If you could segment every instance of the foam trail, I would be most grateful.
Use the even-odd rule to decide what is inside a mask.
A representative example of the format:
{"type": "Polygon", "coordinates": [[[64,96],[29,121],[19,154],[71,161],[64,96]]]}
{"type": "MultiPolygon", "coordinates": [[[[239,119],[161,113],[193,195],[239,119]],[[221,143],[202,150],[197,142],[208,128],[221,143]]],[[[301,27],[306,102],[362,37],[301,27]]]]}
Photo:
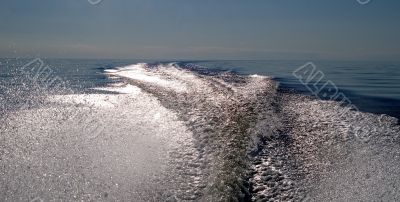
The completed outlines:
{"type": "MultiPolygon", "coordinates": [[[[258,75],[243,77],[228,73],[213,75],[197,74],[181,68],[177,64],[155,65],[148,69],[146,74],[161,75],[183,84],[186,88],[185,95],[173,89],[166,89],[165,93],[148,85],[142,80],[129,80],[160,99],[164,106],[177,112],[193,132],[204,161],[212,165],[207,169],[211,177],[207,181],[213,182],[202,191],[212,200],[216,198],[231,200],[238,198],[255,200],[266,200],[295,201],[310,198],[319,199],[341,197],[346,200],[351,198],[364,200],[378,196],[389,186],[383,182],[385,188],[374,193],[365,189],[357,195],[337,192],[332,195],[321,190],[340,190],[340,184],[326,181],[336,169],[339,173],[343,168],[355,170],[359,169],[366,170],[365,165],[341,160],[360,153],[360,147],[369,148],[382,148],[382,145],[391,145],[389,150],[383,150],[381,155],[392,159],[397,156],[398,146],[390,143],[398,140],[399,128],[395,125],[396,121],[379,121],[379,116],[358,112],[348,112],[343,118],[336,115],[347,109],[334,102],[311,100],[288,93],[278,93],[276,86],[270,78],[258,75]],[[246,185],[246,170],[250,170],[251,174],[246,185]],[[250,168],[246,166],[246,158],[252,159],[250,168]],[[372,129],[359,133],[358,129],[368,127],[372,129]],[[244,182],[233,180],[237,177],[243,178],[244,182]],[[375,139],[375,141],[365,142],[362,141],[375,139]],[[331,189],[324,189],[327,184],[331,189]]],[[[361,178],[356,171],[346,178],[361,178]]],[[[385,166],[368,172],[383,172],[385,166]]],[[[393,179],[396,172],[384,172],[393,179]]],[[[367,155],[358,155],[360,159],[367,159],[367,155]]],[[[390,165],[398,167],[395,160],[390,165]]],[[[337,182],[347,182],[342,177],[337,182]]],[[[378,155],[372,159],[382,159],[378,155]]],[[[393,194],[388,197],[397,198],[393,194]]]]}
{"type": "Polygon", "coordinates": [[[78,201],[122,201],[135,199],[135,201],[367,201],[372,200],[399,201],[399,184],[400,129],[397,120],[391,117],[352,111],[335,102],[315,100],[304,96],[279,91],[278,84],[269,77],[258,75],[243,76],[228,72],[213,72],[201,70],[176,63],[156,64],[141,63],[128,66],[105,70],[105,74],[119,82],[104,87],[94,88],[94,94],[47,95],[36,107],[9,112],[2,120],[0,128],[2,140],[0,144],[1,156],[0,201],[28,201],[37,197],[47,201],[55,200],[78,201]]]}
{"type": "MultiPolygon", "coordinates": [[[[267,123],[267,125],[255,128],[258,120],[269,114],[273,115],[271,103],[276,91],[276,86],[269,78],[260,76],[250,77],[243,77],[228,73],[224,73],[216,75],[206,75],[183,69],[177,64],[160,64],[149,67],[145,65],[135,66],[124,68],[125,72],[119,75],[123,78],[127,78],[126,82],[138,86],[143,90],[157,97],[166,108],[175,111],[193,133],[196,147],[200,154],[200,165],[204,174],[204,181],[208,183],[198,190],[201,194],[201,199],[213,201],[243,199],[250,198],[249,188],[245,181],[247,166],[246,156],[258,143],[256,132],[263,130],[269,126],[273,127],[274,122],[267,123]],[[140,68],[139,75],[143,74],[157,78],[161,75],[185,87],[185,91],[181,91],[177,88],[167,88],[163,85],[156,86],[148,80],[138,79],[138,75],[132,75],[138,72],[137,68],[140,68]]],[[[111,73],[112,77],[118,73],[111,73]]]]}
{"type": "Polygon", "coordinates": [[[184,92],[185,90],[185,86],[184,84],[180,82],[175,80],[171,80],[167,78],[163,78],[159,75],[156,73],[149,71],[146,70],[146,68],[147,64],[143,63],[138,63],[140,64],[137,64],[125,67],[121,67],[117,69],[105,70],[105,72],[111,75],[127,78],[156,85],[166,88],[169,88],[180,92],[184,92]]]}

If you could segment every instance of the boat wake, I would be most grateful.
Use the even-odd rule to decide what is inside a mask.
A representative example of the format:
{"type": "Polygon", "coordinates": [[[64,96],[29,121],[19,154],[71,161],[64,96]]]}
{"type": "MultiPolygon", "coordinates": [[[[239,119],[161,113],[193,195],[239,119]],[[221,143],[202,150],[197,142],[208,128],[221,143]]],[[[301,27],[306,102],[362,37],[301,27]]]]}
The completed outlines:
{"type": "Polygon", "coordinates": [[[98,201],[121,200],[150,201],[369,201],[377,200],[392,201],[400,200],[400,156],[399,139],[400,129],[397,119],[384,115],[378,115],[354,111],[333,101],[323,101],[281,90],[275,81],[268,77],[257,75],[243,76],[231,72],[213,71],[195,65],[174,63],[160,64],[139,63],[129,66],[105,70],[105,74],[116,82],[106,87],[95,89],[93,94],[48,95],[40,107],[14,111],[3,118],[0,130],[3,140],[0,144],[2,166],[0,183],[2,201],[29,200],[38,197],[44,200],[94,200],[98,201]]]}

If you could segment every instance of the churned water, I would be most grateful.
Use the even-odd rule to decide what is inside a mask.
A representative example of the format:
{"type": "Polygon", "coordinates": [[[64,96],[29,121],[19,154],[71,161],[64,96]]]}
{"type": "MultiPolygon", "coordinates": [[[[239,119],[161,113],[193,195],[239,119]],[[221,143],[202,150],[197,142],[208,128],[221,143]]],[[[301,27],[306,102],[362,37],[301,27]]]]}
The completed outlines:
{"type": "Polygon", "coordinates": [[[169,62],[114,60],[19,60],[5,59],[1,61],[0,84],[0,161],[0,201],[374,201],[378,200],[393,201],[400,200],[400,127],[395,117],[399,117],[399,65],[390,63],[330,62],[316,62],[312,63],[324,74],[323,79],[332,82],[353,104],[348,106],[335,100],[316,98],[293,73],[307,63],[303,61],[197,61],[169,62]]]}

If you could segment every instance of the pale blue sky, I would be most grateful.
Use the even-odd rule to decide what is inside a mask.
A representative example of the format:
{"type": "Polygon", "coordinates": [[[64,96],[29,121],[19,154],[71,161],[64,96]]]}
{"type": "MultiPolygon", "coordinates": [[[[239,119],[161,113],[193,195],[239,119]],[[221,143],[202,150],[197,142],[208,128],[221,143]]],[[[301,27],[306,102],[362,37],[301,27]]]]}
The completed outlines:
{"type": "Polygon", "coordinates": [[[107,0],[97,5],[92,5],[86,0],[0,0],[0,57],[98,58],[161,59],[332,59],[355,60],[400,60],[400,0],[372,0],[368,5],[361,5],[355,0],[231,0],[107,0]]]}

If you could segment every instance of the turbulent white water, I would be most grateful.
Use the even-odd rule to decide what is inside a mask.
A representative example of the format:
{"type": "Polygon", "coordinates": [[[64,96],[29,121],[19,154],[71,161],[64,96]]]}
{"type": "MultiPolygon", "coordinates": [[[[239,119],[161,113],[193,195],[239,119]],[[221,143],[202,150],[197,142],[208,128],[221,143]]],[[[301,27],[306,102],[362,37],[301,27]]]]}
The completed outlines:
{"type": "Polygon", "coordinates": [[[278,91],[277,85],[271,78],[256,75],[241,76],[230,73],[194,71],[175,64],[165,64],[153,65],[142,63],[129,66],[106,70],[105,74],[112,78],[118,78],[119,82],[103,88],[96,88],[97,93],[87,94],[49,95],[36,107],[12,111],[3,116],[0,128],[1,136],[0,201],[28,201],[32,200],[55,201],[266,201],[372,201],[378,200],[391,201],[399,200],[400,170],[399,126],[394,118],[348,110],[334,102],[316,100],[302,96],[278,91]]]}

